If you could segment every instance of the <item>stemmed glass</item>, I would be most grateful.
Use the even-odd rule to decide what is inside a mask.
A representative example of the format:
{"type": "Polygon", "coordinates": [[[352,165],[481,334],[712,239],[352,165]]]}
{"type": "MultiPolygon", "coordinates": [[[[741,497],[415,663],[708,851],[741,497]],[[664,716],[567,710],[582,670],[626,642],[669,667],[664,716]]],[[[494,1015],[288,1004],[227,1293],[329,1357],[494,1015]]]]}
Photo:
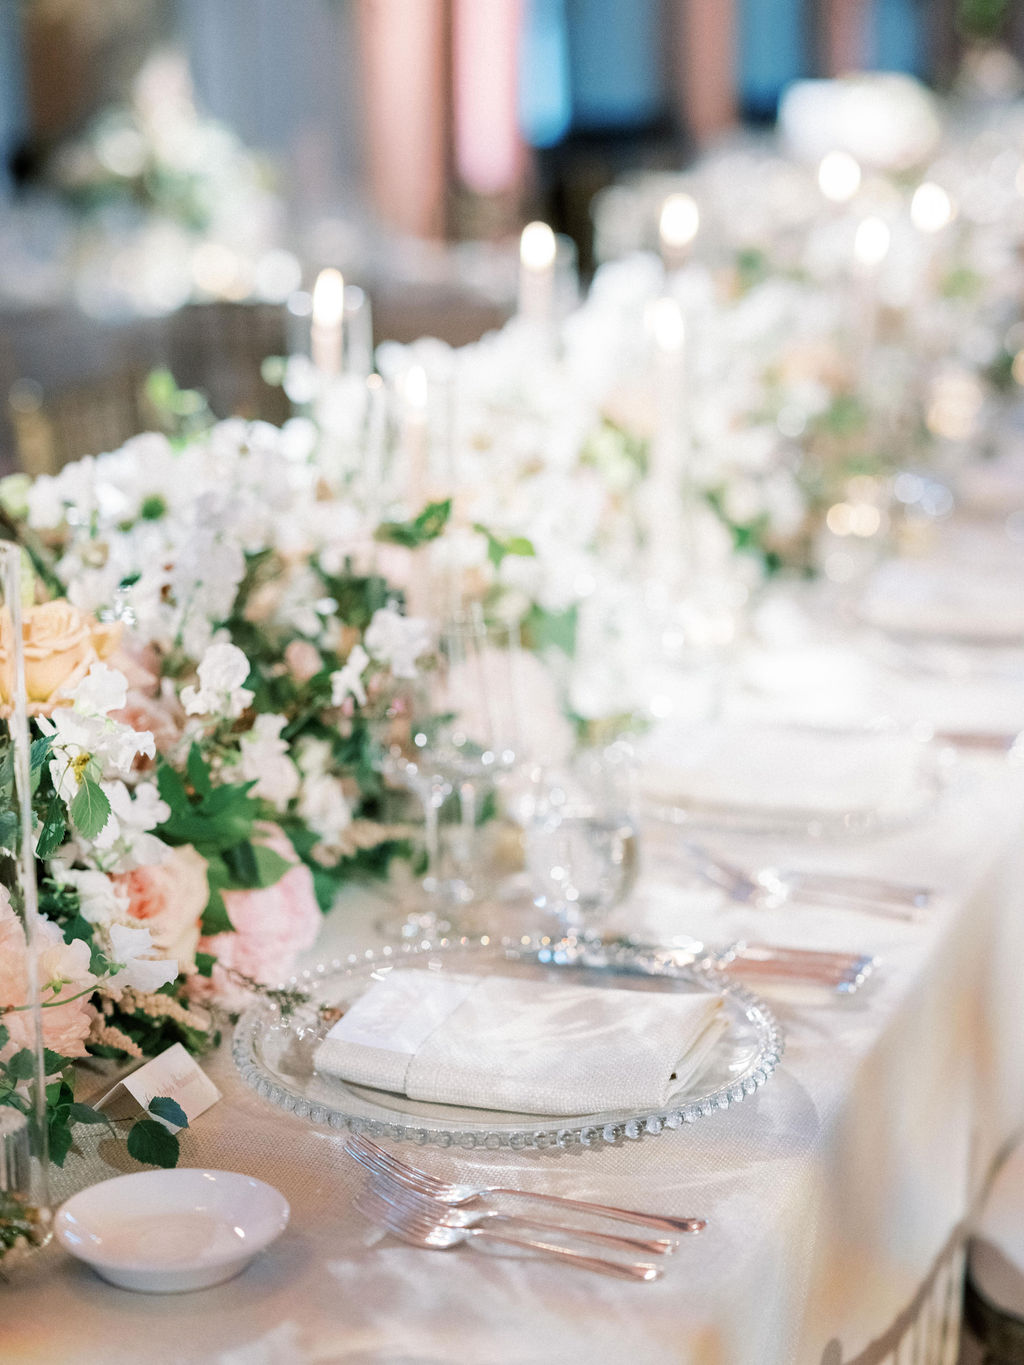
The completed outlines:
{"type": "Polygon", "coordinates": [[[0,744],[0,916],[3,920],[4,961],[3,990],[0,1001],[0,1268],[11,1264],[18,1254],[45,1243],[50,1236],[46,1107],[46,1071],[38,957],[42,941],[36,883],[31,768],[21,610],[22,564],[19,547],[0,543],[0,744]]]}
{"type": "Polygon", "coordinates": [[[453,927],[453,914],[475,898],[478,870],[475,857],[477,825],[486,799],[515,763],[518,745],[516,661],[519,634],[514,626],[488,624],[478,606],[453,614],[440,629],[434,662],[404,695],[403,705],[392,707],[392,720],[381,744],[381,768],[386,779],[404,787],[420,800],[423,809],[426,868],[421,884],[425,901],[400,923],[379,926],[386,932],[409,938],[424,933],[445,933],[453,927]],[[442,840],[442,809],[453,795],[458,801],[459,823],[455,839],[442,840]]]}
{"type": "Polygon", "coordinates": [[[628,746],[620,742],[601,750],[586,751],[561,768],[534,770],[524,834],[526,866],[535,906],[554,915],[568,935],[584,938],[597,937],[597,927],[632,891],[638,872],[637,824],[633,809],[633,755],[628,746]]]}

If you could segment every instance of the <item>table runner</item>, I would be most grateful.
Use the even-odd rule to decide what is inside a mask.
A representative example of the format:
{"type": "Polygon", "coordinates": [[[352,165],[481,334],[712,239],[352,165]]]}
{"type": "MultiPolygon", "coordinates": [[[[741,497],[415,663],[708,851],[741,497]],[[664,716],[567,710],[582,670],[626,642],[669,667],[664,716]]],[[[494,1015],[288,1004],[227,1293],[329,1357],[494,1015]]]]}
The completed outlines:
{"type": "MultiPolygon", "coordinates": [[[[928,881],[946,893],[920,926],[794,907],[757,915],[762,937],[872,949],[885,958],[875,987],[845,1002],[812,997],[774,1002],[789,1035],[783,1066],[756,1098],[673,1133],[580,1153],[404,1151],[435,1172],[710,1218],[709,1231],[684,1243],[656,1285],[624,1285],[508,1255],[422,1252],[378,1236],[349,1207],[364,1174],[340,1150],[338,1139],[268,1105],[238,1082],[225,1045],[207,1067],[226,1097],[183,1135],[183,1163],[241,1170],[276,1183],[292,1204],[292,1226],[280,1242],[233,1283],[186,1297],[139,1296],[110,1288],[53,1246],[18,1271],[4,1292],[0,1356],[6,1363],[150,1361],[155,1365],[451,1362],[605,1361],[634,1353],[650,1365],[831,1365],[863,1359],[915,1302],[961,1223],[998,1148],[1024,1120],[1024,1014],[1018,1005],[1024,929],[1020,890],[1024,873],[1024,769],[990,759],[966,764],[934,819],[896,836],[814,850],[818,863],[928,881]]],[[[654,866],[630,929],[706,931],[668,869],[654,866]]],[[[328,957],[369,941],[377,909],[364,893],[337,907],[326,924],[319,953],[328,957]]],[[[119,1146],[98,1137],[88,1155],[71,1158],[57,1185],[60,1195],[131,1166],[119,1146]]],[[[716,911],[719,940],[744,930],[755,911],[716,911]]]]}

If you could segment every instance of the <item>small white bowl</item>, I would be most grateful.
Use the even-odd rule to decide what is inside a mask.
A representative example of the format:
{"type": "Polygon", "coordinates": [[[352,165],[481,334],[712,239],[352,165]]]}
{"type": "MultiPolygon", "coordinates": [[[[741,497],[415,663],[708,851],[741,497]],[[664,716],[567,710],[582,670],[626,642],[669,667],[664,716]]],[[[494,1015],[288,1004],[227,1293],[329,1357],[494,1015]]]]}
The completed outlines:
{"type": "Polygon", "coordinates": [[[256,1254],[272,1243],[288,1225],[289,1205],[277,1189],[255,1178],[232,1172],[188,1168],[138,1172],[97,1183],[64,1202],[55,1218],[56,1236],[65,1249],[115,1286],[142,1292],[176,1293],[214,1286],[238,1274],[256,1254]]]}

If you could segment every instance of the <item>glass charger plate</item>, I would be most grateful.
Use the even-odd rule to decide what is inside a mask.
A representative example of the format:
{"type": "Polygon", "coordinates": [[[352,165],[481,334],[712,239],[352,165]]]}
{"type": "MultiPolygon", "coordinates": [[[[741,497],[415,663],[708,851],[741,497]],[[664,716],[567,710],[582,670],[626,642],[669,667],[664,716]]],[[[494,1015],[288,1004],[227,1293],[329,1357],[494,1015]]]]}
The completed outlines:
{"type": "MultiPolygon", "coordinates": [[[[794,839],[837,840],[890,834],[918,823],[933,814],[947,785],[951,755],[939,745],[914,741],[918,752],[912,771],[875,804],[851,803],[847,808],[776,804],[738,797],[733,801],[705,799],[696,794],[643,792],[643,778],[641,784],[643,814],[653,820],[692,830],[794,839]]],[[[869,729],[834,730],[817,727],[831,741],[848,739],[852,745],[872,733],[869,729]]],[[[814,733],[806,727],[782,725],[763,727],[780,735],[814,733]]],[[[752,727],[751,742],[756,743],[758,730],[752,727]]]]}
{"type": "Polygon", "coordinates": [[[547,938],[493,939],[486,936],[387,946],[309,969],[287,983],[306,993],[310,1001],[290,1014],[263,998],[243,1013],[234,1033],[233,1056],[242,1078],[262,1096],[314,1124],[353,1129],[388,1138],[448,1146],[532,1148],[592,1146],[677,1128],[743,1100],[762,1086],[777,1066],[783,1047],[783,1034],[768,1006],[744,988],[705,968],[675,964],[670,953],[619,945],[599,946],[554,942],[547,938]],[[723,994],[729,1025],[699,1080],[662,1111],[622,1111],[574,1116],[523,1115],[423,1102],[316,1074],[312,1057],[332,1021],[321,1018],[318,1007],[344,1010],[384,972],[426,967],[433,971],[485,973],[571,982],[594,987],[663,992],[714,992],[723,994]]]}

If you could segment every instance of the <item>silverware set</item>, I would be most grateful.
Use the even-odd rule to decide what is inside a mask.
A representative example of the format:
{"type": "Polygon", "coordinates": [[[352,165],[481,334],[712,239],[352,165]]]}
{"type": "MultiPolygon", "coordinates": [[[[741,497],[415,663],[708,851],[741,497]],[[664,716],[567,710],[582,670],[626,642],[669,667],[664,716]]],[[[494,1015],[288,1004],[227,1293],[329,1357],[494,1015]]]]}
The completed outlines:
{"type": "Polygon", "coordinates": [[[861,875],[788,869],[772,866],[749,868],[724,857],[703,845],[686,843],[685,851],[701,877],[724,891],[731,900],[770,910],[792,902],[813,903],[823,907],[849,910],[888,918],[918,920],[931,904],[934,892],[926,886],[861,875]]]}
{"type": "Polygon", "coordinates": [[[616,1234],[513,1213],[490,1206],[492,1197],[519,1199],[677,1234],[700,1232],[706,1225],[705,1220],[647,1213],[558,1196],[509,1188],[444,1182],[403,1161],[357,1132],[345,1137],[345,1150],[371,1173],[371,1180],[354,1201],[360,1214],[409,1244],[443,1251],[478,1238],[526,1248],[582,1268],[619,1278],[648,1281],[660,1278],[663,1269],[653,1262],[610,1260],[583,1252],[549,1237],[561,1237],[636,1254],[665,1257],[678,1247],[678,1236],[649,1239],[616,1234]]]}

